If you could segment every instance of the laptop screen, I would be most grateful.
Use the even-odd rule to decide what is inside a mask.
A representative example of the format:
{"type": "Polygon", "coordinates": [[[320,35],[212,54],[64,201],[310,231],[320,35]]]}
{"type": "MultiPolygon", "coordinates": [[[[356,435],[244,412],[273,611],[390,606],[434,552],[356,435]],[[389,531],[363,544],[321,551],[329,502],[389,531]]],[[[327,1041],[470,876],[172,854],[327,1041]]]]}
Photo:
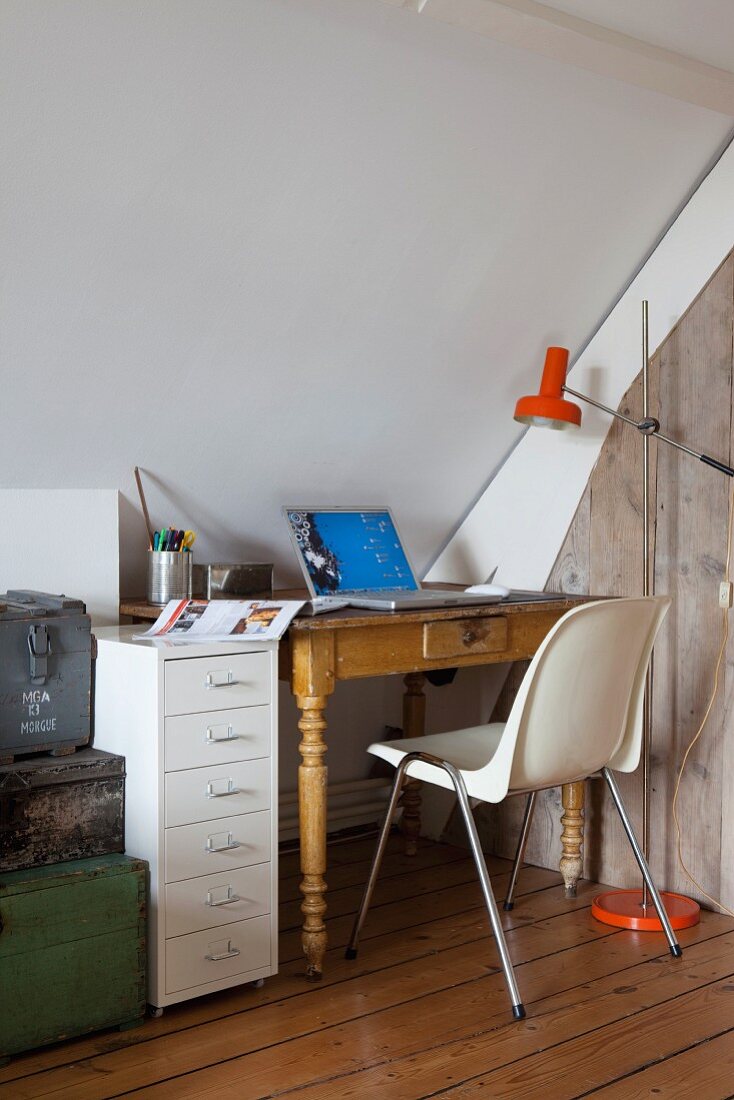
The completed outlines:
{"type": "Polygon", "coordinates": [[[378,592],[382,590],[416,591],[418,586],[389,512],[383,509],[353,511],[288,509],[286,513],[293,535],[294,542],[317,595],[335,595],[346,591],[378,592]]]}

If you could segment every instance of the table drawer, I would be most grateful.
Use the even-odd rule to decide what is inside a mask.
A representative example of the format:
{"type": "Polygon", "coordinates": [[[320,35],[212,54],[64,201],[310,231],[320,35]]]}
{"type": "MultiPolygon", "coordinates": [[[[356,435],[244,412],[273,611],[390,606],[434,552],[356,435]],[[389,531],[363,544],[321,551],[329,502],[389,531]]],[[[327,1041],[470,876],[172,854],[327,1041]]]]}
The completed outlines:
{"type": "Polygon", "coordinates": [[[167,772],[229,763],[235,761],[270,756],[271,709],[268,705],[169,717],[165,721],[165,768],[167,772]]]}
{"type": "Polygon", "coordinates": [[[270,806],[270,785],[271,763],[269,758],[218,765],[210,767],[169,773],[165,775],[165,827],[171,827],[218,818],[224,814],[231,815],[244,814],[266,809],[270,806]]]}
{"type": "Polygon", "coordinates": [[[166,941],[166,993],[172,994],[185,989],[216,982],[254,970],[271,967],[270,940],[270,916],[260,916],[228,925],[219,929],[208,929],[166,941]]]}
{"type": "Polygon", "coordinates": [[[170,938],[270,913],[271,879],[271,864],[265,863],[254,866],[235,869],[222,873],[209,875],[172,884],[166,886],[166,936],[170,938]]]}
{"type": "Polygon", "coordinates": [[[165,830],[165,881],[169,883],[265,862],[271,859],[271,815],[270,810],[223,818],[165,830]]]}
{"type": "Polygon", "coordinates": [[[269,651],[173,660],[165,662],[165,715],[175,715],[229,709],[266,704],[270,702],[271,671],[271,656],[269,651]]]}
{"type": "Polygon", "coordinates": [[[501,652],[507,648],[508,629],[507,618],[497,616],[490,618],[470,618],[454,620],[444,620],[423,624],[423,656],[425,660],[436,659],[444,659],[469,655],[501,652]]]}

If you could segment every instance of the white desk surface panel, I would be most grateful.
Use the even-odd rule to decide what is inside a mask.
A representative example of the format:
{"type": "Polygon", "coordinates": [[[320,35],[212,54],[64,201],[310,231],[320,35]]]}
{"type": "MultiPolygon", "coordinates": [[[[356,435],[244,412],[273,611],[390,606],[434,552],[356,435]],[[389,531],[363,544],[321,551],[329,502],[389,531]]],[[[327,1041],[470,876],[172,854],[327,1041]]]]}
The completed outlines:
{"type": "Polygon", "coordinates": [[[95,746],[126,757],[125,810],[126,853],[150,862],[150,897],[148,917],[148,1001],[157,1008],[239,984],[259,980],[277,972],[277,643],[246,642],[169,645],[132,639],[146,627],[105,627],[95,631],[98,644],[95,690],[95,746]]]}

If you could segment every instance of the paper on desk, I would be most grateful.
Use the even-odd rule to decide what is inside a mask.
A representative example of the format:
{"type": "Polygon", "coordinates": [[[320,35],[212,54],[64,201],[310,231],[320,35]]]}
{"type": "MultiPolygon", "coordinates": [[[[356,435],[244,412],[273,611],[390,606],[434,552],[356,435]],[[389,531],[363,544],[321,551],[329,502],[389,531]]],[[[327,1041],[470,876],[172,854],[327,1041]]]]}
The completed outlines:
{"type": "Polygon", "coordinates": [[[191,643],[253,640],[258,641],[279,639],[303,605],[303,601],[227,600],[197,600],[172,600],[165,606],[155,623],[146,632],[133,635],[137,639],[164,639],[178,644],[191,643]]]}

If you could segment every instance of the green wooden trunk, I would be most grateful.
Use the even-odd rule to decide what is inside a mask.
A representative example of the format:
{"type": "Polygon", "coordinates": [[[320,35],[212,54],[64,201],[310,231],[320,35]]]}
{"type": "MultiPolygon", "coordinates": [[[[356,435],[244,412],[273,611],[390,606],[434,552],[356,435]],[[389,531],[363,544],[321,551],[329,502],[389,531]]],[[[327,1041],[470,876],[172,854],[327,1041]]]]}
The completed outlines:
{"type": "Polygon", "coordinates": [[[107,1027],[128,1027],[141,1022],[146,1006],[146,862],[118,854],[110,855],[0,875],[0,1057],[107,1027]]]}

